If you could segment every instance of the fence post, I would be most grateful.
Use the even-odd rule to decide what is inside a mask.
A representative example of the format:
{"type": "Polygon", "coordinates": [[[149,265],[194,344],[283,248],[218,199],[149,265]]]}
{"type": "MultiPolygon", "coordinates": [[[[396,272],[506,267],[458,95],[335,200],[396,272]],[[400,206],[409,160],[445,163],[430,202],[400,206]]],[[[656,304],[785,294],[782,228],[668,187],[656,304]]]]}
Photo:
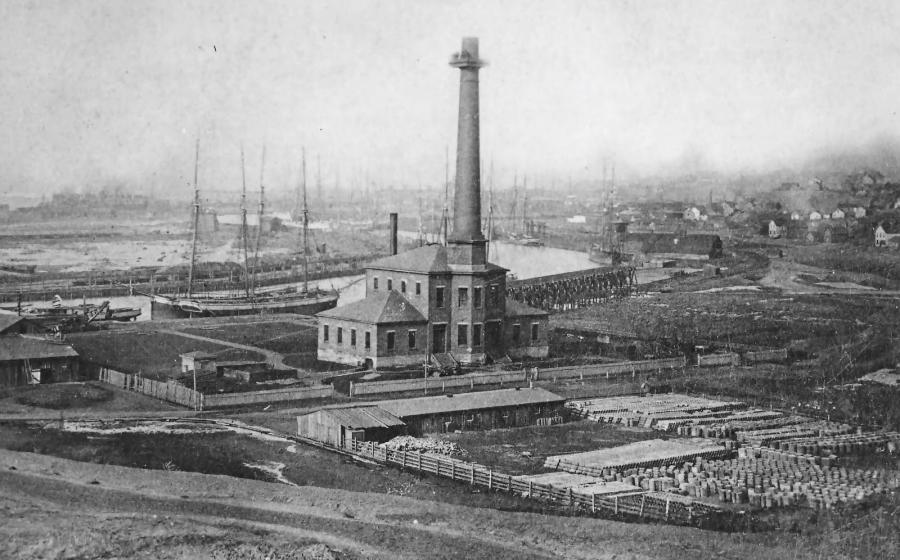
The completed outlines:
{"type": "Polygon", "coordinates": [[[615,514],[618,514],[618,496],[614,496],[614,510],[615,514]]]}
{"type": "Polygon", "coordinates": [[[490,490],[492,487],[492,469],[488,469],[488,489],[490,490]]]}
{"type": "Polygon", "coordinates": [[[645,493],[642,497],[639,513],[639,517],[643,517],[644,506],[646,498],[646,494],[645,493]]]}
{"type": "Polygon", "coordinates": [[[455,462],[451,461],[451,477],[450,475],[451,480],[455,480],[455,462]]]}
{"type": "Polygon", "coordinates": [[[596,494],[592,493],[591,496],[591,512],[594,513],[596,512],[595,502],[596,494]]]}
{"type": "Polygon", "coordinates": [[[533,497],[533,480],[529,480],[528,487],[528,493],[529,497],[533,497]]]}
{"type": "Polygon", "coordinates": [[[670,501],[667,497],[666,501],[665,516],[665,520],[668,521],[669,519],[670,505],[670,501]]]}

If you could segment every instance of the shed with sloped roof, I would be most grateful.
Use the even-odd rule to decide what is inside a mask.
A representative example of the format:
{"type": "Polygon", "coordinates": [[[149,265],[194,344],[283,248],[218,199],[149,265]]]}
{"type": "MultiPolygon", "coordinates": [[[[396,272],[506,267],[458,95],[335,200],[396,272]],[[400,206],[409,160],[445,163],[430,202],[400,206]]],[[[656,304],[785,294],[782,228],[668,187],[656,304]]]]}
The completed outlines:
{"type": "Polygon", "coordinates": [[[406,432],[406,424],[391,413],[380,408],[373,403],[369,405],[326,407],[297,417],[298,435],[326,443],[337,447],[352,448],[352,440],[384,442],[406,432]]]}
{"type": "Polygon", "coordinates": [[[78,354],[70,345],[34,336],[18,335],[0,336],[0,386],[15,386],[36,383],[46,383],[64,381],[71,381],[79,379],[79,369],[78,354]]]}

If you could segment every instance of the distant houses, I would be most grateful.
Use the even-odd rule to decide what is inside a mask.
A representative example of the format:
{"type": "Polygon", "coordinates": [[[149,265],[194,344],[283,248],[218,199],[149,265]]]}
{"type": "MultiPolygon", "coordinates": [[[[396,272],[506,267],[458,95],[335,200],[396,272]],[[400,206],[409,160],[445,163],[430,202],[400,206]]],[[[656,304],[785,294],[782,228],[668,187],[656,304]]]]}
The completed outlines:
{"type": "Polygon", "coordinates": [[[785,235],[786,229],[784,225],[779,223],[774,220],[770,220],[768,227],[768,236],[773,239],[778,239],[785,235]]]}
{"type": "Polygon", "coordinates": [[[874,243],[875,247],[883,247],[896,246],[900,245],[900,233],[889,233],[885,228],[883,224],[879,223],[874,231],[874,243]]]}

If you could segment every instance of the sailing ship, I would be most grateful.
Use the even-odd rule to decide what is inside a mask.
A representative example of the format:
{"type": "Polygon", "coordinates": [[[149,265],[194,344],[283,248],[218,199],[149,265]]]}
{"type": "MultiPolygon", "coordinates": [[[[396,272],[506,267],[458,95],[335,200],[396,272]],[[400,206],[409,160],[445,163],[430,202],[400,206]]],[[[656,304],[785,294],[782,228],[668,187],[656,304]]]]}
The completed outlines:
{"type": "MultiPolygon", "coordinates": [[[[248,253],[246,195],[246,179],[244,175],[244,164],[243,149],[241,155],[243,183],[241,202],[241,231],[243,254],[244,288],[243,293],[198,295],[193,293],[193,284],[197,246],[197,232],[200,209],[198,178],[199,146],[198,140],[195,159],[192,246],[187,293],[184,297],[160,295],[151,295],[151,319],[247,315],[273,313],[293,313],[309,315],[337,306],[338,294],[335,290],[324,290],[309,286],[309,246],[308,242],[309,218],[306,189],[306,167],[305,148],[303,152],[303,209],[302,214],[303,236],[303,269],[304,277],[302,285],[259,291],[254,284],[255,267],[250,271],[248,253]]],[[[257,235],[254,262],[258,262],[264,207],[264,189],[261,172],[257,235]]]]}
{"type": "Polygon", "coordinates": [[[517,186],[514,180],[514,197],[512,213],[512,218],[516,225],[517,231],[513,231],[508,233],[507,243],[535,247],[544,246],[544,241],[534,235],[538,228],[533,220],[529,220],[527,216],[528,203],[527,188],[527,178],[523,180],[523,198],[521,216],[521,222],[519,222],[517,212],[517,186]]]}

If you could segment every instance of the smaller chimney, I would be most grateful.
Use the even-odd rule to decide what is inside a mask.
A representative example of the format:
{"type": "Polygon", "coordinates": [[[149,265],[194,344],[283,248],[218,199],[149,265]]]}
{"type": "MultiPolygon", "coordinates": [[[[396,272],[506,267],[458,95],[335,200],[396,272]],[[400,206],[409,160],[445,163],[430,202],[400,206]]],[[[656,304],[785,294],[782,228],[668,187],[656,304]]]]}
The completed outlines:
{"type": "Polygon", "coordinates": [[[398,252],[398,213],[390,213],[390,255],[396,255],[398,252]]]}

